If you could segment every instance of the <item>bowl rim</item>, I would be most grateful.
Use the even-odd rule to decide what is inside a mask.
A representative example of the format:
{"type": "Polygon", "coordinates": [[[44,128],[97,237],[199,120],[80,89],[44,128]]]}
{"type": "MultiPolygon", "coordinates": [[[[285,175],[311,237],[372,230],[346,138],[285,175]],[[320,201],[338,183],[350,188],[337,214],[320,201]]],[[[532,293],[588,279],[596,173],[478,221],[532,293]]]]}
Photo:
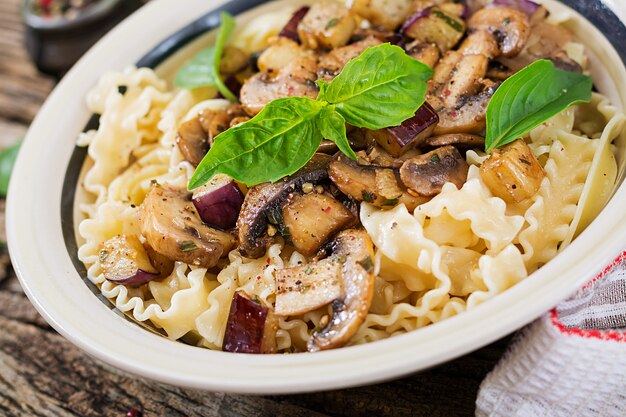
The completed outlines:
{"type": "MultiPolygon", "coordinates": [[[[95,298],[75,269],[66,250],[62,229],[67,226],[60,214],[65,176],[48,174],[56,171],[64,173],[73,151],[75,138],[90,117],[81,99],[105,69],[121,69],[119,63],[138,62],[149,47],[130,45],[122,50],[116,49],[142,27],[142,45],[151,44],[153,48],[167,45],[158,29],[164,27],[183,29],[196,19],[199,13],[239,4],[263,2],[240,0],[226,4],[224,0],[187,0],[186,9],[181,9],[175,0],[164,0],[150,3],[131,16],[106,36],[80,60],[51,94],[30,128],[18,157],[10,186],[10,190],[34,190],[38,192],[10,192],[7,204],[7,234],[12,263],[26,294],[43,317],[61,334],[94,357],[129,372],[170,384],[216,391],[264,394],[316,391],[368,384],[398,377],[433,366],[485,345],[535,319],[592,277],[621,250],[626,242],[626,183],[622,184],[602,213],[563,253],[516,286],[472,310],[420,330],[369,344],[305,355],[239,355],[196,348],[152,334],[119,315],[112,314],[110,309],[95,298]],[[46,148],[44,140],[56,139],[55,148],[46,148]],[[41,178],[46,178],[46,186],[41,188],[41,178]],[[67,118],[66,114],[76,114],[74,119],[67,118]]],[[[612,54],[619,61],[617,52],[611,47],[612,54]]]]}

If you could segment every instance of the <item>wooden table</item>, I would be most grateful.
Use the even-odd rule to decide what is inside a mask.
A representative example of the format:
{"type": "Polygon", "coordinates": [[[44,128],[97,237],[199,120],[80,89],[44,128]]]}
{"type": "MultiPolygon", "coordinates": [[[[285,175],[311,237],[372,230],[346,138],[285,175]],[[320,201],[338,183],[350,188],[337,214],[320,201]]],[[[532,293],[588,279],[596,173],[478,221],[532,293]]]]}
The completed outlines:
{"type": "MultiPolygon", "coordinates": [[[[139,378],[116,370],[89,357],[55,332],[38,314],[22,292],[9,261],[4,230],[4,201],[0,201],[0,347],[0,416],[124,416],[136,409],[137,415],[150,416],[411,416],[473,416],[475,398],[481,381],[497,362],[508,342],[507,338],[467,356],[414,376],[378,385],[312,394],[261,397],[202,392],[177,388],[139,378]]],[[[23,30],[18,12],[19,0],[0,0],[0,149],[20,139],[54,85],[54,79],[39,75],[28,59],[23,46],[23,30]]]]}

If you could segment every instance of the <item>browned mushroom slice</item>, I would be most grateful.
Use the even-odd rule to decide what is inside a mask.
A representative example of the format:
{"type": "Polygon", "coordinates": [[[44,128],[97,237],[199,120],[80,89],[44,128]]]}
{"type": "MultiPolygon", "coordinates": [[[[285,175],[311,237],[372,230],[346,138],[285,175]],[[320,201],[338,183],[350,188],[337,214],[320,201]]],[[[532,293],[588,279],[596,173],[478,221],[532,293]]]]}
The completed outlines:
{"type": "Polygon", "coordinates": [[[311,49],[333,49],[346,45],[356,27],[356,22],[354,18],[346,7],[336,2],[320,2],[312,5],[307,13],[298,25],[298,34],[303,45],[304,46],[311,49]]]}
{"type": "Polygon", "coordinates": [[[382,43],[379,39],[373,36],[369,36],[364,39],[346,46],[334,49],[328,53],[320,57],[318,67],[318,76],[329,81],[339,74],[346,64],[352,59],[358,56],[370,47],[376,46],[382,43]]]}
{"type": "Polygon", "coordinates": [[[493,194],[511,203],[518,203],[532,197],[538,190],[545,176],[545,172],[526,143],[520,139],[500,149],[494,150],[489,158],[480,166],[480,173],[483,180],[493,194]]]}
{"type": "Polygon", "coordinates": [[[258,354],[274,353],[276,350],[276,333],[278,326],[277,321],[273,313],[269,308],[262,305],[261,303],[249,298],[244,292],[236,291],[232,300],[223,341],[222,350],[228,352],[258,354]]]}
{"type": "Polygon", "coordinates": [[[397,157],[418,145],[426,138],[431,135],[439,120],[437,113],[426,101],[416,112],[414,116],[406,120],[399,125],[374,131],[370,130],[366,131],[366,135],[373,139],[390,154],[397,157]]]}
{"type": "Polygon", "coordinates": [[[208,141],[211,146],[215,137],[230,127],[232,121],[236,118],[245,117],[247,115],[241,106],[237,104],[232,104],[227,109],[217,110],[205,110],[198,115],[198,119],[203,128],[208,134],[208,141]]]}
{"type": "Polygon", "coordinates": [[[296,250],[308,256],[315,254],[326,240],[339,231],[354,223],[356,219],[349,209],[329,195],[312,192],[304,195],[295,195],[283,208],[283,218],[284,226],[289,235],[290,239],[296,250]]]}
{"type": "Polygon", "coordinates": [[[327,167],[333,157],[323,154],[315,154],[311,160],[301,169],[291,176],[282,179],[274,183],[265,183],[252,187],[246,195],[237,223],[237,231],[239,239],[239,250],[245,257],[258,258],[264,255],[267,247],[276,239],[268,235],[269,215],[273,223],[282,223],[282,219],[273,217],[280,217],[282,212],[282,203],[288,198],[289,194],[300,192],[303,184],[308,183],[315,184],[328,178],[327,167]]]}
{"type": "Polygon", "coordinates": [[[500,49],[498,43],[492,35],[484,31],[477,31],[468,35],[468,36],[461,44],[458,49],[459,52],[465,55],[482,55],[490,59],[492,59],[500,54],[500,49]]]}
{"type": "Polygon", "coordinates": [[[258,114],[266,104],[278,98],[298,96],[313,98],[317,97],[319,91],[315,82],[317,79],[317,57],[312,55],[306,55],[295,59],[288,65],[281,70],[276,77],[272,77],[267,73],[261,72],[248,79],[241,88],[240,96],[240,100],[246,112],[251,116],[258,114]]]}
{"type": "Polygon", "coordinates": [[[437,7],[431,7],[424,10],[419,11],[408,19],[403,26],[402,31],[406,35],[421,42],[430,43],[435,43],[443,53],[453,48],[461,39],[465,32],[465,22],[457,16],[452,15],[437,7]]]}
{"type": "Polygon", "coordinates": [[[488,60],[486,56],[480,55],[464,55],[457,65],[453,68],[451,76],[448,82],[440,87],[439,95],[446,107],[452,108],[457,106],[462,97],[474,96],[482,87],[481,81],[487,72],[488,64],[488,60]]]}
{"type": "Polygon", "coordinates": [[[515,56],[521,52],[525,45],[531,32],[529,20],[526,14],[516,10],[504,7],[492,7],[482,9],[473,14],[468,22],[468,26],[471,31],[485,31],[491,34],[498,43],[502,54],[507,57],[511,57],[515,56]]]}
{"type": "Polygon", "coordinates": [[[479,148],[484,149],[485,142],[485,138],[481,136],[464,133],[451,133],[453,134],[448,134],[436,136],[432,136],[428,138],[423,142],[423,146],[436,148],[451,145],[460,148],[470,149],[471,148],[479,148]]]}
{"type": "Polygon", "coordinates": [[[439,123],[434,131],[434,135],[440,135],[454,133],[466,133],[479,134],[485,129],[486,123],[486,111],[489,101],[495,92],[499,84],[495,83],[488,86],[481,92],[475,96],[467,98],[461,106],[456,108],[442,108],[438,111],[439,119],[439,123]]]}
{"type": "Polygon", "coordinates": [[[188,264],[210,268],[216,265],[219,259],[230,251],[234,245],[234,236],[229,233],[210,228],[203,224],[196,211],[189,194],[183,190],[170,189],[157,185],[152,188],[146,197],[140,208],[140,228],[148,243],[155,251],[172,260],[184,262],[188,264]]]}
{"type": "Polygon", "coordinates": [[[363,165],[356,162],[343,155],[338,155],[331,163],[328,169],[329,176],[340,191],[358,201],[364,201],[379,207],[390,207],[400,204],[404,204],[409,211],[413,211],[417,206],[426,202],[428,198],[412,196],[401,183],[398,169],[369,165],[363,165]],[[390,171],[396,179],[396,185],[402,192],[399,196],[390,199],[384,196],[389,189],[378,189],[382,182],[379,178],[377,182],[377,171],[386,171],[390,171]]]}
{"type": "Polygon", "coordinates": [[[407,45],[406,48],[407,54],[417,60],[433,68],[434,68],[441,56],[440,50],[435,44],[429,43],[424,43],[420,41],[414,41],[407,45]]]}
{"type": "Polygon", "coordinates": [[[209,150],[210,147],[208,139],[209,137],[207,132],[203,127],[198,118],[195,118],[185,122],[180,126],[176,140],[179,149],[184,159],[191,163],[192,165],[197,166],[201,161],[209,150]]]}
{"type": "Polygon", "coordinates": [[[434,196],[440,193],[445,183],[450,182],[454,183],[459,188],[466,182],[469,166],[460,154],[457,149],[452,146],[445,146],[423,155],[418,156],[410,159],[405,162],[400,170],[401,178],[404,184],[409,190],[422,196],[434,196]]]}
{"type": "Polygon", "coordinates": [[[369,310],[373,296],[374,285],[373,244],[370,238],[364,230],[351,229],[340,233],[330,245],[331,256],[337,259],[342,264],[340,277],[343,288],[342,295],[332,303],[333,313],[327,325],[313,334],[307,343],[307,349],[312,352],[340,347],[348,343],[363,322],[369,310]]]}

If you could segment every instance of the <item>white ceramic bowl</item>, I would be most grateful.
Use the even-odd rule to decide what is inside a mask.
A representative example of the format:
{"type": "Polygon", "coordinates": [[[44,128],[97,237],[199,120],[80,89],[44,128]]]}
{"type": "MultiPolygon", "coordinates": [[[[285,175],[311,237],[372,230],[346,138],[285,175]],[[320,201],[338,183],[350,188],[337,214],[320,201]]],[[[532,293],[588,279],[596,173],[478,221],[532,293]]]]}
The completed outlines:
{"type": "MultiPolygon", "coordinates": [[[[91,117],[84,103],[84,96],[106,70],[118,70],[141,59],[149,51],[153,51],[143,62],[155,61],[175,48],[176,40],[160,41],[185,26],[189,37],[191,21],[225,3],[221,0],[186,0],[183,8],[178,0],[158,0],[150,3],[120,25],[101,41],[73,68],[50,96],[32,125],[24,143],[15,168],[7,209],[7,228],[12,261],[25,292],[41,314],[65,337],[90,354],[121,369],[146,377],[177,385],[211,390],[247,393],[283,393],[321,390],[366,384],[397,377],[433,366],[483,346],[519,328],[545,312],[587,280],[626,245],[626,185],[622,185],[599,217],[560,255],[515,287],[472,310],[415,332],[370,344],[311,354],[283,355],[240,355],[202,349],[169,340],[148,331],[113,311],[110,304],[98,299],[82,279],[66,249],[64,235],[72,236],[72,219],[62,218],[61,206],[67,207],[73,194],[66,191],[75,187],[75,183],[64,184],[69,164],[82,163],[80,154],[74,154],[76,138],[91,117]]],[[[594,78],[600,90],[608,94],[616,105],[626,108],[626,72],[617,53],[595,27],[578,17],[573,28],[581,34],[594,59],[594,78]]],[[[596,11],[595,20],[602,24],[610,23],[610,11],[599,2],[569,1],[596,11]]],[[[228,7],[235,13],[255,1],[237,0],[228,7]]],[[[622,174],[625,158],[626,140],[623,136],[619,143],[622,174]]],[[[266,4],[261,9],[284,7],[287,2],[266,4]]],[[[555,11],[564,9],[560,3],[548,1],[555,11]]],[[[615,27],[604,32],[616,36],[615,27]]],[[[215,15],[203,21],[215,23],[215,15]]],[[[623,6],[615,13],[625,15],[623,6]]],[[[167,63],[160,70],[167,71],[167,63]]]]}

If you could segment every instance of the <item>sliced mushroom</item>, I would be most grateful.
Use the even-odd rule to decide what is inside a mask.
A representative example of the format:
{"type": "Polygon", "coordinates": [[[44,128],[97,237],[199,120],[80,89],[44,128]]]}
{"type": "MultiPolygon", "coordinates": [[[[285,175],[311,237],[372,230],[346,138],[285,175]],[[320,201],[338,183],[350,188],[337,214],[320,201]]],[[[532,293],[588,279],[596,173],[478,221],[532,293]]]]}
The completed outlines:
{"type": "Polygon", "coordinates": [[[332,80],[335,76],[339,74],[346,64],[352,59],[358,56],[370,47],[376,46],[382,43],[379,39],[373,36],[370,36],[364,39],[346,46],[334,49],[328,53],[320,57],[318,67],[318,76],[328,81],[332,80]]]}
{"type": "Polygon", "coordinates": [[[414,41],[406,46],[406,51],[408,55],[421,62],[433,68],[434,68],[441,56],[439,48],[434,44],[430,43],[426,43],[419,41],[414,41]]]}
{"type": "Polygon", "coordinates": [[[298,25],[298,34],[303,46],[312,49],[333,49],[346,45],[357,26],[354,18],[348,9],[344,6],[336,2],[319,2],[312,5],[307,13],[298,25]]]}
{"type": "Polygon", "coordinates": [[[316,98],[319,90],[315,82],[317,79],[317,56],[307,55],[295,59],[290,64],[285,67],[274,77],[265,72],[261,72],[250,78],[245,82],[241,89],[240,96],[240,100],[246,112],[251,116],[258,114],[266,104],[278,98],[298,96],[316,98]]]}
{"type": "Polygon", "coordinates": [[[530,34],[530,24],[528,16],[526,14],[516,10],[504,7],[493,7],[480,9],[468,19],[468,26],[471,32],[478,31],[484,31],[490,33],[498,43],[502,54],[506,57],[513,57],[520,53],[524,47],[530,34]]]}
{"type": "Polygon", "coordinates": [[[483,31],[475,31],[467,36],[467,37],[461,44],[458,49],[459,52],[465,55],[482,55],[491,60],[500,54],[500,48],[497,41],[490,33],[483,31]]]}
{"type": "Polygon", "coordinates": [[[401,183],[399,169],[370,165],[362,165],[341,154],[336,156],[329,166],[328,171],[330,178],[340,191],[358,201],[364,201],[379,207],[390,207],[400,204],[404,204],[409,211],[413,211],[417,206],[426,202],[429,198],[418,197],[411,195],[401,183]],[[377,171],[390,171],[395,177],[397,187],[403,192],[393,198],[384,197],[389,194],[386,189],[379,189],[379,185],[383,183],[379,179],[377,182],[377,171]]]}
{"type": "Polygon", "coordinates": [[[267,248],[276,238],[268,235],[268,225],[272,222],[278,224],[283,223],[280,218],[282,211],[282,204],[290,195],[302,191],[302,185],[306,183],[316,184],[328,178],[327,168],[332,158],[328,155],[322,154],[315,154],[311,160],[301,169],[293,175],[282,179],[274,183],[265,183],[252,187],[246,195],[237,223],[237,231],[239,239],[239,250],[245,256],[252,258],[258,258],[264,255],[267,248]]]}
{"type": "Polygon", "coordinates": [[[330,246],[331,257],[336,257],[340,263],[344,260],[341,270],[341,281],[343,285],[343,295],[332,303],[333,313],[327,325],[313,334],[307,343],[307,350],[312,352],[340,347],[348,343],[363,322],[369,310],[373,296],[374,285],[373,244],[370,238],[364,230],[351,229],[340,233],[330,246]]]}
{"type": "Polygon", "coordinates": [[[357,330],[365,318],[371,304],[374,287],[373,244],[366,232],[362,230],[351,229],[342,232],[327,246],[328,250],[324,259],[320,256],[307,265],[279,270],[276,274],[277,289],[276,302],[276,315],[294,315],[313,310],[332,302],[333,313],[327,325],[313,333],[307,344],[307,349],[312,352],[340,347],[346,344],[357,330]]]}
{"type": "Polygon", "coordinates": [[[339,231],[355,223],[356,219],[352,212],[340,202],[327,194],[320,194],[316,192],[310,192],[303,195],[298,194],[287,200],[282,210],[284,228],[297,251],[308,256],[315,254],[325,241],[339,231]]]}
{"type": "Polygon", "coordinates": [[[482,136],[464,133],[451,133],[453,134],[448,134],[436,136],[432,136],[428,138],[423,142],[423,146],[435,148],[447,146],[451,145],[460,148],[468,149],[475,148],[479,148],[484,149],[485,142],[485,138],[482,136]]]}
{"type": "Polygon", "coordinates": [[[464,55],[456,66],[452,69],[450,78],[448,82],[440,87],[440,95],[446,107],[452,108],[457,106],[461,98],[475,95],[482,87],[481,81],[487,72],[488,64],[488,60],[486,56],[479,54],[477,55],[464,55]]]}
{"type": "Polygon", "coordinates": [[[225,109],[221,110],[204,110],[196,117],[181,124],[178,131],[176,141],[183,158],[195,166],[198,165],[209,150],[215,136],[229,128],[232,120],[236,118],[246,115],[241,106],[234,104],[225,109]]]}
{"type": "Polygon", "coordinates": [[[177,190],[155,185],[146,197],[140,208],[139,215],[141,232],[146,238],[148,244],[157,252],[169,259],[207,268],[215,266],[220,258],[231,250],[235,242],[232,234],[208,227],[202,223],[191,200],[191,195],[184,190],[177,190]]]}
{"type": "Polygon", "coordinates": [[[485,129],[486,123],[486,110],[490,99],[499,85],[499,83],[488,82],[488,80],[482,81],[487,85],[481,92],[474,96],[461,101],[460,105],[455,108],[451,108],[441,107],[438,112],[439,118],[439,123],[434,131],[434,135],[440,135],[454,133],[466,133],[479,134],[485,129]]]}
{"type": "Polygon", "coordinates": [[[457,149],[452,146],[445,146],[423,155],[418,156],[410,159],[405,162],[400,170],[401,179],[411,192],[421,196],[434,196],[440,193],[445,183],[450,182],[454,183],[459,189],[466,181],[469,167],[465,160],[460,154],[457,149]]]}

